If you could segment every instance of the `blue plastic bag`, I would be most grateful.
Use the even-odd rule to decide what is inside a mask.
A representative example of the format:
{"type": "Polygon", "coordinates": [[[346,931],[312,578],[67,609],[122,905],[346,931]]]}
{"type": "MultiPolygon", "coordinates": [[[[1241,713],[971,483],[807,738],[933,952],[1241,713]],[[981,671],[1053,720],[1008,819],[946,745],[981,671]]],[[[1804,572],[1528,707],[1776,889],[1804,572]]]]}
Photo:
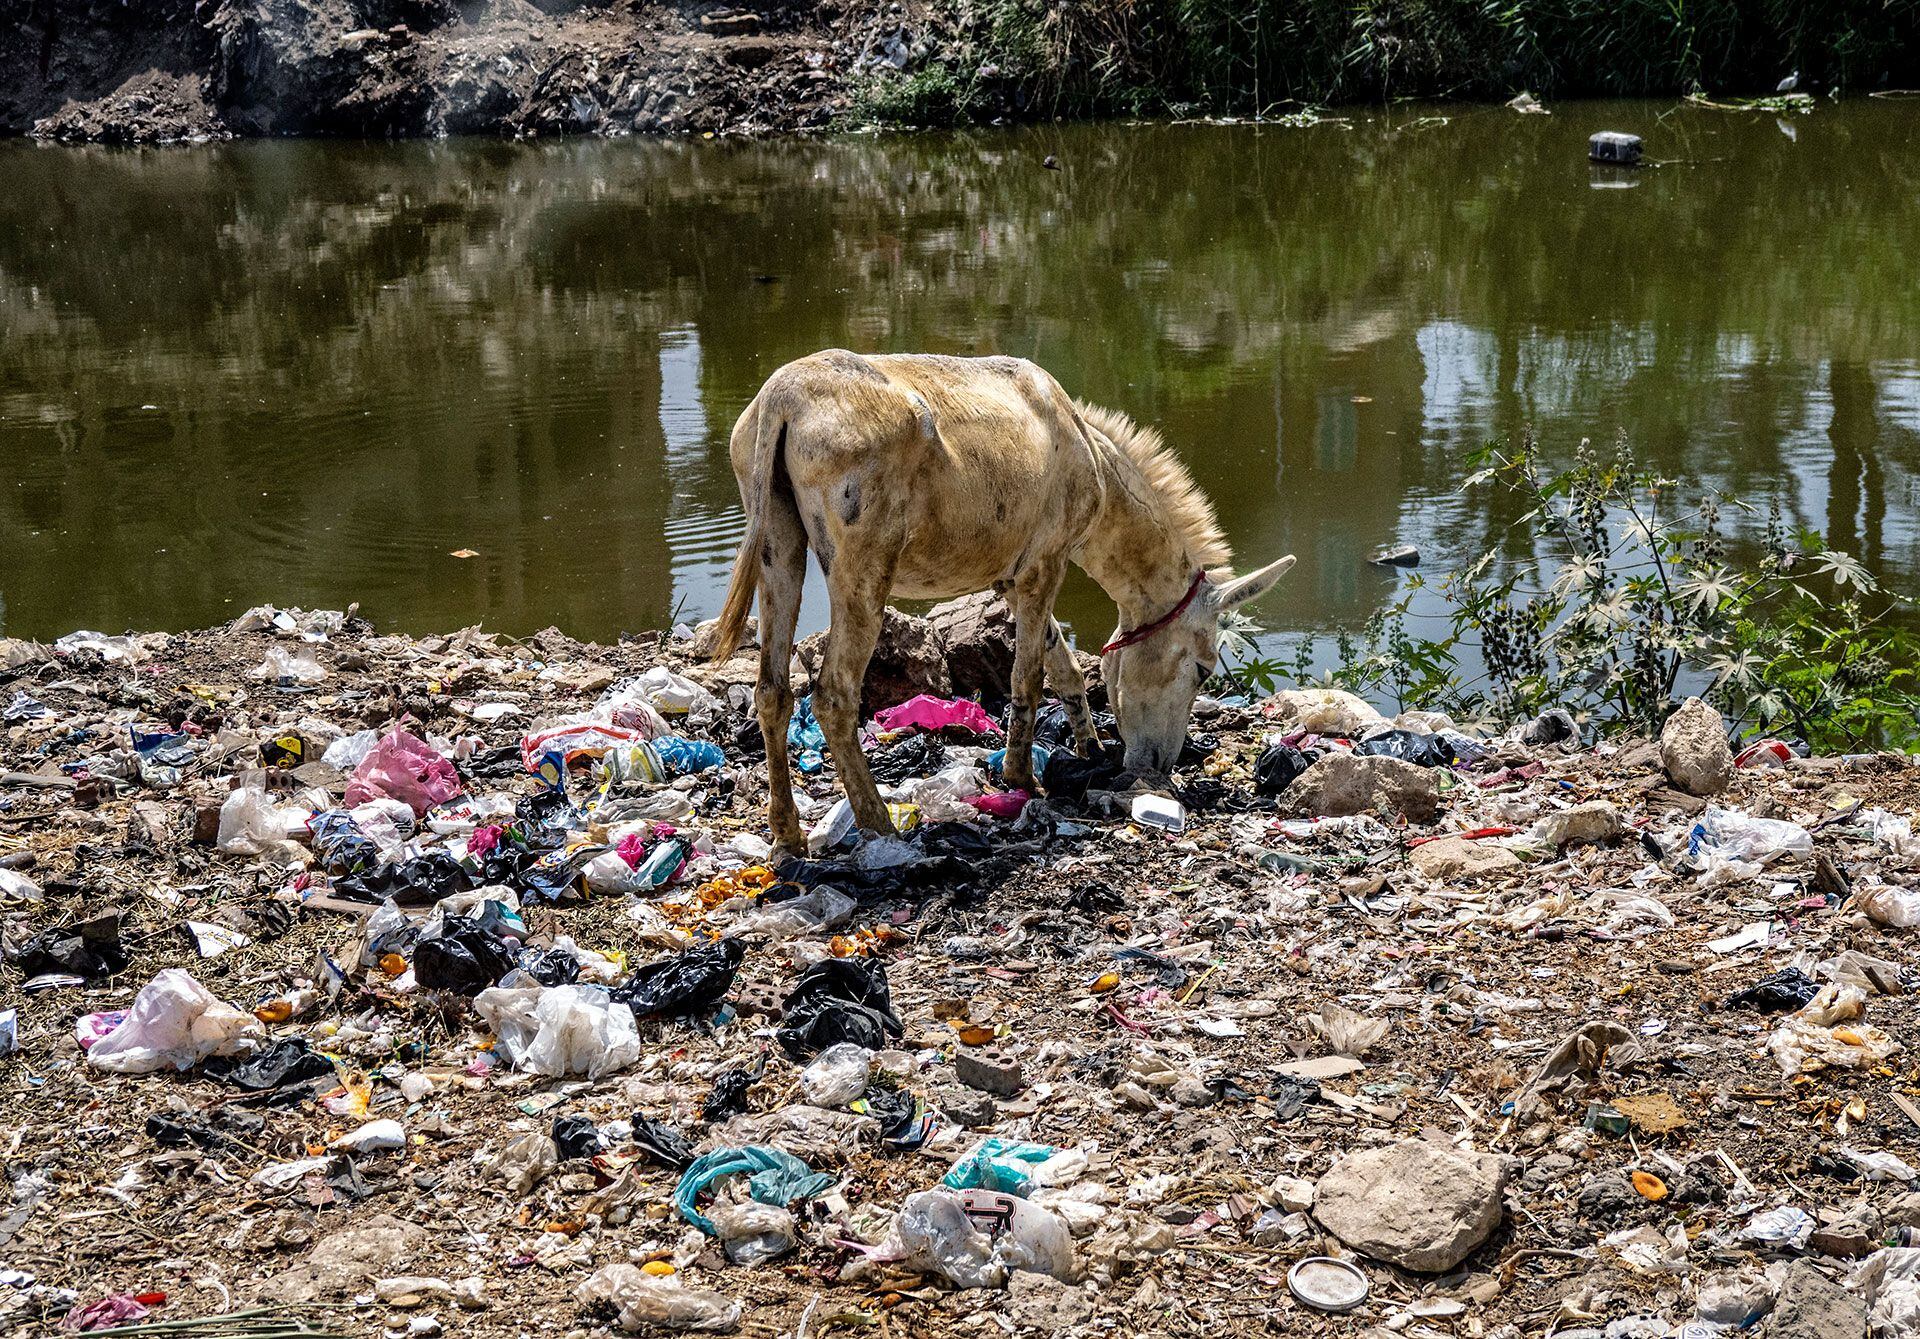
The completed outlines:
{"type": "Polygon", "coordinates": [[[725,755],[718,745],[708,741],[666,736],[652,741],[652,747],[667,771],[674,776],[687,775],[722,767],[726,760],[725,755]]]}
{"type": "Polygon", "coordinates": [[[788,745],[793,754],[793,763],[801,772],[809,774],[820,771],[824,766],[825,736],[814,717],[810,695],[801,698],[796,702],[788,733],[788,745]]]}

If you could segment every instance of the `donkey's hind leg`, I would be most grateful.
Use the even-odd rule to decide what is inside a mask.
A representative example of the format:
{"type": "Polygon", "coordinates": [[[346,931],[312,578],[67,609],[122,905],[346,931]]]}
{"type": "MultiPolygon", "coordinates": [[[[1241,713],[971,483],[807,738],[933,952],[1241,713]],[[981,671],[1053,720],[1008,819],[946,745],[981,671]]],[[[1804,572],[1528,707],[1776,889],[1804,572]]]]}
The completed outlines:
{"type": "Polygon", "coordinates": [[[1037,789],[1032,768],[1032,749],[1036,715],[1041,701],[1051,640],[1059,633],[1050,611],[1065,572],[1062,564],[1036,564],[1024,571],[1007,596],[1015,623],[1015,655],[1010,684],[1011,709],[1003,774],[1008,785],[1031,792],[1037,789]]]}
{"type": "Polygon", "coordinates": [[[850,802],[859,829],[890,835],[894,830],[859,743],[860,706],[865,673],[878,640],[891,583],[892,562],[878,565],[852,561],[843,551],[830,573],[831,623],[814,694],[814,707],[842,786],[850,802]]]}
{"type": "Polygon", "coordinates": [[[761,553],[750,558],[761,563],[759,582],[761,652],[755,704],[765,743],[769,786],[769,817],[775,848],[797,855],[805,854],[806,844],[794,801],[789,763],[788,730],[793,708],[790,668],[796,624],[801,603],[806,564],[806,536],[790,498],[776,497],[763,519],[764,541],[761,553]]]}
{"type": "Polygon", "coordinates": [[[1061,699],[1066,709],[1079,754],[1084,757],[1093,758],[1099,750],[1098,736],[1093,724],[1084,676],[1057,621],[1050,616],[1047,623],[1046,662],[1047,678],[1053,690],[1061,699]]]}

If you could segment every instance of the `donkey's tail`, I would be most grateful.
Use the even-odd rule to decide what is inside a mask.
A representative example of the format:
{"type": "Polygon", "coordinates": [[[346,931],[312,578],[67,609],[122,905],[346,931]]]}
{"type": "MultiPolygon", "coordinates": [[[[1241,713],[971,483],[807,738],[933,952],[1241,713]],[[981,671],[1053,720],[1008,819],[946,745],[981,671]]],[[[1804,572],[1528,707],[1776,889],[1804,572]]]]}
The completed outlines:
{"type": "Polygon", "coordinates": [[[756,436],[750,476],[742,490],[746,513],[746,529],[736,559],[730,584],[718,621],[711,659],[716,662],[728,660],[739,644],[758,588],[768,511],[773,502],[773,482],[786,445],[787,425],[784,414],[772,412],[764,394],[756,411],[756,436]]]}

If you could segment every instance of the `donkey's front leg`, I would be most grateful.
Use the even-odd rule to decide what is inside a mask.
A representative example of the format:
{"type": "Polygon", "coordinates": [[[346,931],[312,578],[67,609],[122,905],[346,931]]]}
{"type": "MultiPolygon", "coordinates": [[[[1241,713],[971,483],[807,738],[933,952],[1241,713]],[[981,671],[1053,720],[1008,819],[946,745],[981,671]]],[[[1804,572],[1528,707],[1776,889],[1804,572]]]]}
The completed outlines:
{"type": "Polygon", "coordinates": [[[831,623],[812,702],[836,769],[860,829],[885,834],[895,831],[859,744],[860,705],[865,672],[880,634],[886,588],[849,590],[840,581],[841,566],[837,564],[829,580],[831,595],[831,623]]]}
{"type": "Polygon", "coordinates": [[[1084,676],[1057,621],[1049,617],[1047,625],[1046,660],[1047,677],[1053,690],[1063,702],[1075,740],[1077,750],[1082,757],[1094,758],[1099,750],[1099,740],[1093,722],[1084,676]]]}

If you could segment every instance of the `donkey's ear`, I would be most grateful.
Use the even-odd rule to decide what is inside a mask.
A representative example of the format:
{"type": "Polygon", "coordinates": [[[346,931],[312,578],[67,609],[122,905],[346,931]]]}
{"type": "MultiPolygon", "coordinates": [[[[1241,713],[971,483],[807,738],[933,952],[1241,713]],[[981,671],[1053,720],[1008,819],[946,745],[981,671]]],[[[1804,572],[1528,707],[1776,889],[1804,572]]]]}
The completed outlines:
{"type": "Polygon", "coordinates": [[[1220,610],[1226,611],[1264,595],[1294,566],[1296,560],[1293,555],[1288,555],[1250,574],[1235,578],[1219,588],[1215,594],[1215,602],[1220,610]]]}

